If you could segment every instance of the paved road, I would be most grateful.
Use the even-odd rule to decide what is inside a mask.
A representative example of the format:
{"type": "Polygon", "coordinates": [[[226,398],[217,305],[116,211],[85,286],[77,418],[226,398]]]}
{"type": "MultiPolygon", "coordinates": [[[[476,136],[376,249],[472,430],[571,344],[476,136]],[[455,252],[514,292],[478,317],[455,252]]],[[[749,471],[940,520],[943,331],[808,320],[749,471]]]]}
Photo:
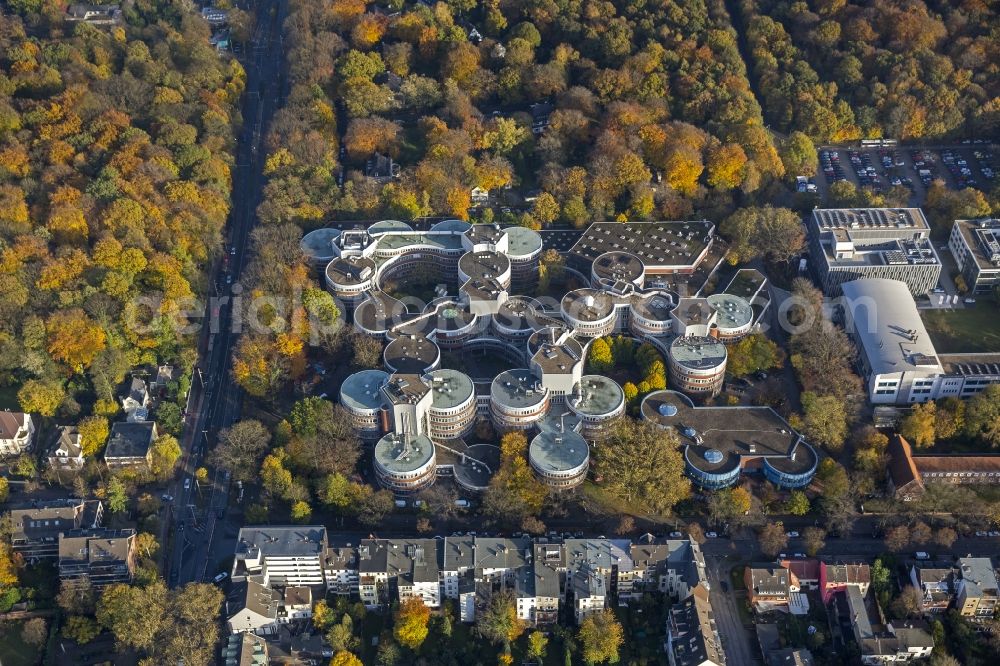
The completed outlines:
{"type": "Polygon", "coordinates": [[[755,657],[757,653],[754,643],[754,638],[751,633],[743,624],[737,606],[744,601],[737,598],[735,590],[724,591],[721,582],[729,580],[730,562],[720,557],[714,557],[707,560],[707,569],[710,587],[710,600],[717,627],[726,657],[727,666],[753,666],[761,662],[755,657]]]}
{"type": "Polygon", "coordinates": [[[217,543],[233,532],[227,524],[216,530],[218,516],[226,517],[228,478],[221,470],[213,470],[203,460],[209,438],[238,419],[242,402],[242,393],[232,380],[230,372],[230,351],[238,339],[238,332],[234,332],[232,305],[226,295],[228,289],[234,296],[241,293],[239,278],[249,259],[249,234],[256,222],[256,209],[260,201],[264,183],[263,169],[264,143],[270,121],[287,91],[282,68],[281,27],[285,9],[281,0],[257,0],[257,23],[252,41],[241,59],[247,74],[247,84],[242,106],[243,130],[238,142],[229,228],[228,265],[219,265],[214,284],[217,298],[209,304],[206,314],[208,325],[203,333],[198,377],[201,381],[195,383],[183,446],[184,451],[179,479],[169,492],[175,497],[167,526],[173,540],[165,570],[170,586],[208,579],[215,575],[213,548],[225,548],[217,543]],[[200,488],[193,477],[195,469],[202,466],[209,467],[209,480],[200,488]]]}

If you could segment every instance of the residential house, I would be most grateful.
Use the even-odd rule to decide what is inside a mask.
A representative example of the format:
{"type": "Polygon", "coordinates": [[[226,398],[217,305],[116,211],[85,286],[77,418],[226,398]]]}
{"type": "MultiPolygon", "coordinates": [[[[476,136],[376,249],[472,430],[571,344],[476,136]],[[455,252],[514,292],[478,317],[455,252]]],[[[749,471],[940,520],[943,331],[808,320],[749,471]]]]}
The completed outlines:
{"type": "Polygon", "coordinates": [[[989,558],[982,557],[978,558],[967,557],[957,559],[960,578],[957,582],[956,595],[956,606],[962,616],[977,622],[985,621],[992,618],[997,611],[1000,598],[1000,591],[995,571],[989,558]]]}
{"type": "Polygon", "coordinates": [[[799,588],[803,590],[814,590],[819,588],[820,578],[820,561],[817,559],[809,558],[807,559],[784,559],[779,561],[780,565],[791,572],[798,583],[799,588]]]}
{"type": "Polygon", "coordinates": [[[20,412],[0,411],[0,456],[14,456],[31,449],[36,431],[35,425],[30,414],[20,412]]]}
{"type": "Polygon", "coordinates": [[[57,558],[59,554],[59,537],[63,532],[82,529],[93,529],[101,526],[103,517],[103,504],[97,500],[58,500],[52,502],[36,503],[32,507],[13,509],[9,512],[11,523],[11,542],[13,550],[22,554],[25,560],[48,558],[57,558]]]}
{"type": "Polygon", "coordinates": [[[122,20],[122,14],[119,5],[98,5],[78,3],[69,6],[65,19],[67,22],[76,23],[87,23],[91,25],[113,25],[120,24],[122,20]]]}
{"type": "Polygon", "coordinates": [[[766,666],[814,666],[814,659],[810,651],[804,648],[782,647],[781,635],[777,624],[757,622],[755,626],[758,641],[766,666]]]}
{"type": "Polygon", "coordinates": [[[265,640],[251,633],[233,633],[228,637],[227,644],[223,649],[222,657],[224,666],[269,666],[269,656],[268,645],[265,640]]]}
{"type": "Polygon", "coordinates": [[[327,528],[320,526],[263,526],[242,528],[238,535],[234,562],[231,574],[232,580],[238,582],[255,575],[261,576],[261,584],[268,586],[300,586],[317,587],[326,585],[324,566],[327,550],[327,528]]]}
{"type": "Polygon", "coordinates": [[[477,580],[500,584],[513,585],[517,570],[524,566],[531,558],[532,540],[526,537],[509,539],[503,538],[481,538],[477,537],[475,541],[475,555],[476,559],[475,574],[477,580]]]}
{"type": "Polygon", "coordinates": [[[834,593],[856,588],[862,596],[866,595],[871,583],[870,567],[866,564],[832,564],[820,563],[820,582],[819,587],[823,603],[828,605],[834,593]]]}
{"type": "Polygon", "coordinates": [[[946,611],[955,597],[955,571],[950,568],[931,568],[915,565],[910,568],[910,579],[913,586],[922,592],[922,612],[927,613],[938,613],[946,611]]]}
{"type": "Polygon", "coordinates": [[[214,7],[208,6],[202,8],[201,13],[202,17],[207,21],[210,27],[214,28],[222,26],[226,24],[228,19],[228,11],[214,7]]]}
{"type": "Polygon", "coordinates": [[[909,661],[929,657],[934,645],[932,636],[923,628],[911,622],[903,623],[885,623],[882,611],[873,595],[861,591],[861,586],[849,585],[843,590],[839,590],[836,594],[845,596],[847,617],[842,619],[850,623],[855,641],[859,647],[862,663],[871,666],[909,661]]]}
{"type": "Polygon", "coordinates": [[[475,568],[475,538],[468,536],[459,536],[457,537],[446,537],[442,543],[443,552],[441,572],[442,578],[443,593],[446,598],[456,600],[460,598],[460,581],[475,568]]]}
{"type": "Polygon", "coordinates": [[[404,601],[410,598],[418,598],[429,608],[438,608],[441,603],[440,571],[437,554],[437,541],[433,539],[400,539],[387,542],[387,571],[390,581],[395,580],[399,600],[404,601]]]}
{"type": "Polygon", "coordinates": [[[145,380],[139,377],[132,377],[126,393],[121,399],[122,407],[127,416],[127,421],[136,422],[146,421],[148,417],[148,411],[150,403],[150,395],[145,380]]]}
{"type": "Polygon", "coordinates": [[[298,620],[307,620],[312,617],[313,599],[311,587],[299,586],[289,586],[284,589],[282,607],[279,611],[278,620],[282,623],[286,623],[298,620]]]}
{"type": "Polygon", "coordinates": [[[59,426],[53,436],[48,456],[48,463],[50,468],[57,471],[78,471],[84,466],[85,460],[82,449],[82,438],[76,426],[59,426]]]}
{"type": "Polygon", "coordinates": [[[692,540],[672,540],[658,541],[647,535],[639,543],[630,545],[629,554],[633,564],[632,587],[631,593],[633,597],[640,596],[645,591],[659,591],[682,599],[686,598],[697,585],[708,585],[705,561],[699,545],[692,540]]]}
{"type": "Polygon", "coordinates": [[[101,588],[114,583],[131,583],[134,574],[136,562],[135,529],[118,529],[97,528],[71,530],[60,533],[58,540],[58,569],[61,583],[73,585],[87,580],[93,588],[101,588]]]}
{"type": "Polygon", "coordinates": [[[358,565],[357,550],[349,545],[342,547],[329,546],[325,555],[325,566],[327,591],[339,595],[350,595],[358,591],[358,565]]]}
{"type": "Polygon", "coordinates": [[[477,186],[470,189],[470,200],[473,206],[484,206],[489,204],[489,190],[477,186]]]}
{"type": "Polygon", "coordinates": [[[697,585],[685,600],[672,606],[667,619],[667,656],[671,666],[722,666],[726,663],[724,653],[709,598],[709,591],[705,586],[697,585]]]}
{"type": "Polygon", "coordinates": [[[587,563],[573,571],[571,580],[574,603],[574,613],[577,624],[581,624],[587,616],[604,609],[609,594],[606,576],[595,567],[587,563]]]}
{"type": "Polygon", "coordinates": [[[282,594],[265,584],[261,576],[256,574],[234,584],[227,601],[227,625],[231,634],[248,632],[263,636],[274,635],[278,630],[278,615],[282,600],[282,594]]]}
{"type": "Polygon", "coordinates": [[[117,422],[112,425],[111,432],[104,453],[105,464],[111,469],[149,469],[152,462],[152,445],[159,435],[156,424],[150,421],[142,422],[117,422]]]}
{"type": "Polygon", "coordinates": [[[560,571],[566,565],[560,543],[536,543],[533,547],[533,555],[528,562],[517,569],[515,573],[514,589],[517,617],[535,626],[557,622],[559,605],[562,595],[560,571]]]}
{"type": "Polygon", "coordinates": [[[792,585],[798,590],[798,581],[793,581],[794,575],[787,569],[779,565],[770,563],[748,565],[744,572],[744,582],[747,588],[749,601],[756,612],[763,612],[776,611],[788,612],[792,585]]]}
{"type": "Polygon", "coordinates": [[[179,376],[177,369],[172,365],[165,364],[157,367],[156,375],[153,381],[150,385],[150,391],[156,391],[160,393],[164,392],[170,383],[177,380],[179,376]]]}
{"type": "Polygon", "coordinates": [[[566,539],[564,543],[567,570],[569,575],[574,574],[579,567],[586,565],[594,572],[603,576],[607,584],[607,594],[609,598],[631,596],[635,570],[630,551],[631,542],[623,539],[566,539]]]}

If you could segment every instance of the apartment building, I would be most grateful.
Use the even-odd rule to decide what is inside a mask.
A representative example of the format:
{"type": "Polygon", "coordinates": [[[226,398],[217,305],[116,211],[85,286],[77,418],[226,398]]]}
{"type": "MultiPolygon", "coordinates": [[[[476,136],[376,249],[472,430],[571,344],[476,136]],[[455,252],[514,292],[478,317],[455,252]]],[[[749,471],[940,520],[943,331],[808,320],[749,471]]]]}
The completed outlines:
{"type": "Polygon", "coordinates": [[[956,607],[962,616],[976,622],[981,622],[992,618],[1000,605],[1000,587],[990,558],[977,558],[967,557],[958,559],[959,578],[956,585],[956,607]]]}
{"type": "Polygon", "coordinates": [[[871,575],[869,565],[864,563],[850,564],[829,564],[820,562],[820,578],[819,587],[823,603],[828,604],[835,593],[856,589],[862,596],[866,595],[871,584],[871,575]]]}
{"type": "Polygon", "coordinates": [[[951,568],[942,568],[922,567],[915,565],[910,568],[910,580],[912,585],[921,592],[922,598],[921,604],[923,613],[942,613],[948,609],[955,597],[956,571],[951,568]]]}
{"type": "Polygon", "coordinates": [[[987,293],[1000,282],[1000,219],[981,219],[977,220],[956,220],[949,235],[948,247],[955,260],[966,286],[971,293],[987,293]]]}
{"type": "Polygon", "coordinates": [[[723,666],[727,662],[709,598],[708,588],[698,584],[687,598],[671,607],[667,622],[667,655],[670,666],[723,666]]]}
{"type": "Polygon", "coordinates": [[[793,586],[796,591],[800,588],[792,573],[778,564],[764,563],[747,566],[744,572],[744,581],[748,594],[749,600],[755,611],[760,613],[774,611],[788,612],[793,586]]]}
{"type": "Polygon", "coordinates": [[[28,561],[35,559],[57,558],[59,554],[59,538],[61,534],[72,530],[100,528],[103,518],[103,504],[97,500],[56,500],[58,501],[36,503],[31,507],[12,509],[9,513],[11,524],[11,542],[13,550],[19,553],[28,561]]]}
{"type": "Polygon", "coordinates": [[[246,580],[248,576],[261,576],[261,584],[267,586],[302,586],[315,587],[326,586],[328,577],[324,569],[328,547],[326,528],[321,526],[264,526],[242,528],[238,535],[234,561],[231,577],[234,582],[246,580]]]}
{"type": "Polygon", "coordinates": [[[58,540],[58,570],[61,583],[71,585],[87,582],[94,588],[101,588],[114,583],[128,583],[132,581],[136,563],[136,532],[132,529],[115,530],[102,528],[70,530],[60,533],[58,540]]]}

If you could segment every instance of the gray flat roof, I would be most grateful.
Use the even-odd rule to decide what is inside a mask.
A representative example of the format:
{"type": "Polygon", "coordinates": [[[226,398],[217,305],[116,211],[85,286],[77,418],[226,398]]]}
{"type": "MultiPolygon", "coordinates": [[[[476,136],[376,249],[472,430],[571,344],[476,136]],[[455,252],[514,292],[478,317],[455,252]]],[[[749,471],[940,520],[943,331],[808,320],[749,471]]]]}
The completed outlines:
{"type": "Polygon", "coordinates": [[[430,388],[424,382],[421,374],[409,374],[397,373],[392,375],[382,389],[382,393],[391,404],[399,405],[406,404],[417,404],[426,394],[430,392],[430,388]]]}
{"type": "Polygon", "coordinates": [[[542,471],[555,472],[561,472],[577,468],[589,459],[589,450],[587,442],[581,435],[569,429],[562,432],[550,430],[544,430],[532,439],[529,449],[529,457],[533,464],[542,471]]]}
{"type": "Polygon", "coordinates": [[[508,254],[513,257],[525,257],[541,251],[543,243],[541,235],[535,231],[525,227],[515,226],[503,228],[508,235],[508,254]]]}
{"type": "Polygon", "coordinates": [[[685,396],[673,390],[661,390],[650,394],[643,399],[640,410],[643,418],[661,426],[677,429],[681,442],[686,447],[685,458],[697,468],[709,472],[719,472],[729,470],[741,464],[741,459],[766,458],[771,467],[790,474],[805,473],[817,463],[817,454],[771,407],[697,407],[685,396]],[[681,428],[694,428],[704,443],[699,444],[681,433],[681,428]],[[714,462],[705,457],[712,450],[722,453],[722,457],[714,462]],[[795,460],[790,458],[794,450],[795,460]]]}
{"type": "Polygon", "coordinates": [[[321,228],[312,231],[304,235],[300,243],[300,247],[306,256],[315,261],[327,260],[332,259],[335,255],[333,248],[333,242],[341,233],[341,229],[321,228]]]}
{"type": "Polygon", "coordinates": [[[495,243],[501,239],[504,234],[498,224],[474,224],[464,232],[464,236],[469,239],[473,244],[486,243],[495,243]]]}
{"type": "Polygon", "coordinates": [[[612,295],[605,291],[589,288],[584,288],[568,292],[562,299],[561,304],[563,311],[581,321],[594,321],[602,319],[610,315],[614,307],[614,299],[612,295]]]}
{"type": "Polygon", "coordinates": [[[375,445],[373,455],[378,464],[389,471],[397,473],[413,472],[429,462],[434,455],[434,446],[430,439],[423,435],[418,436],[407,439],[396,433],[389,433],[381,438],[375,445]]]}
{"type": "Polygon", "coordinates": [[[955,224],[970,250],[972,257],[980,269],[990,271],[1000,270],[1000,263],[995,263],[992,259],[1000,254],[1000,219],[981,219],[979,220],[956,220],[955,224]]]}
{"type": "Polygon", "coordinates": [[[620,251],[612,251],[604,254],[595,259],[592,268],[596,276],[613,281],[622,280],[630,282],[642,275],[644,268],[642,262],[634,255],[628,252],[620,251]]]}
{"type": "Polygon", "coordinates": [[[574,395],[569,398],[571,406],[579,413],[590,415],[600,415],[612,412],[624,403],[624,395],[623,390],[613,379],[600,375],[584,375],[575,388],[574,395]],[[576,398],[577,391],[580,397],[576,398]]]}
{"type": "Polygon", "coordinates": [[[327,277],[332,280],[335,284],[348,286],[359,284],[372,278],[377,267],[376,262],[369,258],[353,256],[342,258],[336,258],[330,261],[325,270],[327,277]]]}
{"type": "Polygon", "coordinates": [[[414,333],[400,335],[386,346],[384,353],[384,359],[396,372],[405,373],[422,373],[436,362],[440,356],[438,346],[422,334],[414,333]]]}
{"type": "Polygon", "coordinates": [[[381,291],[376,290],[368,293],[367,298],[354,309],[354,321],[372,331],[385,331],[394,326],[413,317],[408,314],[405,304],[381,291]]]}
{"type": "Polygon", "coordinates": [[[447,231],[463,233],[471,227],[470,223],[457,219],[448,219],[435,224],[429,229],[432,231],[447,231]]]}
{"type": "Polygon", "coordinates": [[[919,314],[907,284],[900,281],[881,278],[866,278],[842,283],[843,293],[846,301],[845,306],[853,320],[856,338],[862,347],[873,374],[890,374],[913,370],[919,367],[935,368],[939,366],[935,348],[919,314]]]}
{"type": "Polygon", "coordinates": [[[735,295],[745,299],[750,299],[763,287],[767,279],[761,272],[755,269],[740,269],[734,276],[723,292],[735,295]]]}
{"type": "Polygon", "coordinates": [[[733,329],[745,326],[753,320],[754,313],[749,303],[741,297],[723,293],[724,294],[715,294],[707,297],[708,302],[716,309],[717,317],[716,321],[719,327],[725,329],[733,329]]]}
{"type": "Polygon", "coordinates": [[[498,323],[510,329],[521,330],[525,331],[534,328],[531,321],[535,318],[531,315],[532,303],[532,299],[524,296],[512,296],[500,306],[494,318],[498,323]]]}
{"type": "Polygon", "coordinates": [[[822,229],[842,228],[865,229],[887,229],[894,228],[901,229],[910,228],[920,230],[929,230],[929,226],[920,208],[846,208],[842,209],[813,209],[814,218],[822,229]]]}
{"type": "Polygon", "coordinates": [[[723,362],[727,357],[727,351],[725,345],[716,338],[695,336],[679,336],[673,340],[670,346],[670,358],[680,365],[695,370],[713,367],[723,362]]]}
{"type": "Polygon", "coordinates": [[[452,369],[439,369],[429,373],[431,378],[433,407],[440,409],[451,409],[467,401],[474,394],[474,385],[471,379],[463,373],[452,369]]]}
{"type": "Polygon", "coordinates": [[[399,232],[385,233],[379,236],[377,241],[379,249],[399,249],[416,245],[428,246],[444,250],[458,250],[462,248],[461,235],[456,232],[399,232]]]}
{"type": "Polygon", "coordinates": [[[619,250],[632,253],[646,266],[647,272],[681,266],[686,267],[696,265],[709,242],[715,226],[706,220],[688,222],[676,221],[619,223],[615,222],[600,222],[592,224],[570,249],[570,253],[588,262],[592,262],[606,252],[619,250]]]}
{"type": "Polygon", "coordinates": [[[371,234],[381,233],[391,231],[413,231],[412,226],[404,222],[397,220],[383,220],[373,224],[368,228],[368,232],[371,234]]]}
{"type": "Polygon", "coordinates": [[[482,443],[462,448],[455,442],[449,442],[448,446],[458,453],[457,455],[442,447],[438,447],[438,457],[437,464],[440,466],[449,462],[453,465],[453,471],[456,478],[463,487],[485,489],[493,475],[499,469],[500,461],[500,450],[496,445],[482,443]]]}
{"type": "Polygon", "coordinates": [[[462,255],[459,261],[459,267],[470,279],[484,279],[495,278],[510,269],[510,261],[504,254],[490,251],[480,251],[478,252],[468,252],[462,255]]]}
{"type": "Polygon", "coordinates": [[[546,391],[540,387],[540,382],[530,370],[522,368],[518,368],[505,371],[496,376],[491,385],[491,397],[494,401],[511,408],[528,408],[542,403],[546,398],[546,391]]]}
{"type": "Polygon", "coordinates": [[[630,298],[630,306],[643,317],[652,321],[668,321],[677,305],[680,299],[675,293],[664,290],[657,290],[633,294],[630,298]]]}
{"type": "Polygon", "coordinates": [[[244,555],[253,550],[258,549],[266,556],[322,555],[327,543],[326,527],[321,526],[263,526],[241,528],[238,534],[236,552],[237,556],[244,555]]]}
{"type": "Polygon", "coordinates": [[[379,409],[383,403],[381,388],[389,379],[389,375],[385,371],[374,369],[360,371],[348,376],[341,385],[340,398],[342,404],[361,410],[370,410],[379,409]]]}

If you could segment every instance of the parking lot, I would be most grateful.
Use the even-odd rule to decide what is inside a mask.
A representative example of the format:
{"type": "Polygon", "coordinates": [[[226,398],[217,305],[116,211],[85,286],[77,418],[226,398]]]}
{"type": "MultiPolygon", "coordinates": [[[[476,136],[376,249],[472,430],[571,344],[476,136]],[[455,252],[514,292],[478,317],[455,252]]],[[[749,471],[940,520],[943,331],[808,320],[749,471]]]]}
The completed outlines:
{"type": "Polygon", "coordinates": [[[956,189],[971,187],[986,191],[992,187],[1000,176],[1000,150],[990,144],[974,142],[952,146],[930,147],[890,146],[876,147],[820,147],[819,152],[819,170],[816,181],[820,196],[825,199],[829,188],[835,182],[846,180],[858,187],[868,188],[878,193],[888,192],[893,186],[905,186],[911,191],[909,205],[918,206],[923,204],[927,189],[934,180],[940,179],[949,187],[956,189]]]}

